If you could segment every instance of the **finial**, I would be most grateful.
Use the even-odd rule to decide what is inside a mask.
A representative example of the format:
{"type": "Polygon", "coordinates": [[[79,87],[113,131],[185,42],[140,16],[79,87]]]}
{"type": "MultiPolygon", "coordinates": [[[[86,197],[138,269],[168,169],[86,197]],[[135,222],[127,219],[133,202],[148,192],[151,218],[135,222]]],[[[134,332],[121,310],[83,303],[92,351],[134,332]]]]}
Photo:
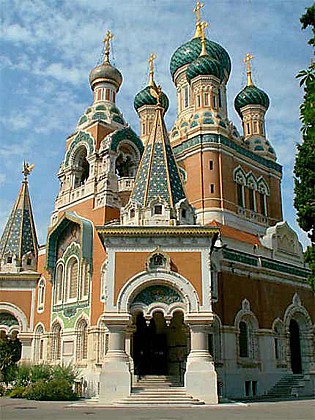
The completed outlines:
{"type": "Polygon", "coordinates": [[[208,26],[208,24],[207,22],[203,22],[200,24],[201,32],[201,43],[202,47],[201,51],[200,56],[203,56],[208,55],[207,48],[206,50],[205,34],[205,30],[208,26]]]}
{"type": "Polygon", "coordinates": [[[149,77],[149,86],[155,86],[154,77],[154,60],[158,57],[153,53],[152,52],[148,61],[149,63],[149,70],[150,68],[149,77]]]}
{"type": "Polygon", "coordinates": [[[27,179],[29,175],[34,168],[35,165],[34,164],[30,164],[25,161],[23,163],[23,169],[22,173],[24,174],[24,181],[27,181],[27,179]]]}
{"type": "Polygon", "coordinates": [[[106,37],[104,38],[103,42],[105,46],[104,55],[104,60],[103,62],[109,63],[110,46],[110,42],[113,38],[113,35],[109,29],[106,33],[106,37]]]}
{"type": "Polygon", "coordinates": [[[202,30],[201,27],[201,15],[200,10],[204,7],[204,3],[202,3],[198,0],[197,0],[196,5],[196,6],[193,10],[193,11],[196,15],[196,29],[194,37],[195,38],[201,37],[202,30]]]}
{"type": "Polygon", "coordinates": [[[252,86],[253,84],[251,74],[251,60],[255,57],[248,53],[247,53],[243,61],[246,65],[247,69],[247,86],[252,86]]]}

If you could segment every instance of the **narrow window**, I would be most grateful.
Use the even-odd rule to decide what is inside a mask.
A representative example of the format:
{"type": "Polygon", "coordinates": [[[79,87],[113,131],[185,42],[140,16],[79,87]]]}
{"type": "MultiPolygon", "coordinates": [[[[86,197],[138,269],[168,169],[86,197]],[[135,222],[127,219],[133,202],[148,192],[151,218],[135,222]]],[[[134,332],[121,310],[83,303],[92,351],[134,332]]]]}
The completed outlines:
{"type": "Polygon", "coordinates": [[[204,96],[204,104],[205,106],[209,106],[209,93],[205,93],[204,96]]]}
{"type": "Polygon", "coordinates": [[[197,97],[197,107],[200,108],[201,106],[201,98],[199,94],[197,97]]]}
{"type": "Polygon", "coordinates": [[[112,94],[113,102],[115,102],[116,93],[113,91],[112,94]]]}
{"type": "Polygon", "coordinates": [[[244,190],[243,185],[239,184],[237,184],[237,202],[239,207],[244,207],[244,190]]]}
{"type": "Polygon", "coordinates": [[[249,206],[250,210],[255,211],[255,193],[253,189],[249,188],[249,206]]]}
{"type": "Polygon", "coordinates": [[[214,94],[212,100],[213,98],[213,108],[216,108],[216,98],[214,94]]]}
{"type": "Polygon", "coordinates": [[[59,302],[62,301],[63,293],[63,266],[60,264],[57,268],[56,278],[55,289],[55,303],[59,301],[59,302]]]}
{"type": "Polygon", "coordinates": [[[144,136],[145,132],[145,123],[143,123],[142,126],[142,133],[144,136]]]}
{"type": "Polygon", "coordinates": [[[78,279],[78,269],[79,269],[78,265],[78,261],[74,258],[73,257],[69,265],[68,274],[68,280],[69,284],[68,287],[69,293],[69,297],[70,299],[75,298],[77,297],[78,279]]]}
{"type": "Polygon", "coordinates": [[[214,184],[210,184],[210,193],[213,194],[215,189],[215,188],[214,184]]]}
{"type": "Polygon", "coordinates": [[[98,89],[97,92],[97,100],[100,100],[101,98],[101,93],[102,93],[101,89],[98,89]]]}
{"type": "Polygon", "coordinates": [[[182,209],[181,212],[182,218],[186,218],[187,214],[187,213],[186,209],[182,209]]]}
{"type": "Polygon", "coordinates": [[[26,261],[27,265],[31,265],[32,261],[32,259],[31,258],[27,258],[27,263],[26,261]]]}
{"type": "Polygon", "coordinates": [[[189,89],[187,85],[184,89],[184,108],[187,108],[189,105],[189,89]]]}
{"type": "Polygon", "coordinates": [[[246,123],[247,133],[249,136],[250,132],[250,124],[248,123],[246,123]]]}
{"type": "Polygon", "coordinates": [[[239,324],[239,356],[242,357],[248,357],[248,329],[247,324],[243,321],[242,320],[239,324]]]}
{"type": "Polygon", "coordinates": [[[130,211],[130,218],[134,218],[135,216],[135,211],[136,210],[132,209],[130,211]]]}
{"type": "Polygon", "coordinates": [[[219,87],[218,93],[219,107],[220,109],[222,106],[222,95],[221,90],[219,87]]]}
{"type": "Polygon", "coordinates": [[[209,163],[209,169],[212,170],[214,169],[214,164],[213,160],[210,160],[209,163]]]}
{"type": "Polygon", "coordinates": [[[7,259],[7,263],[10,264],[11,264],[13,260],[12,256],[8,256],[7,259]]]}
{"type": "Polygon", "coordinates": [[[105,94],[105,98],[108,102],[110,98],[110,90],[108,89],[107,88],[105,94]]]}
{"type": "Polygon", "coordinates": [[[275,349],[275,357],[278,361],[279,357],[279,341],[278,337],[275,337],[274,341],[275,349]]]}
{"type": "Polygon", "coordinates": [[[259,193],[260,201],[260,211],[263,216],[267,216],[266,199],[266,195],[261,192],[259,193]]]}
{"type": "Polygon", "coordinates": [[[258,133],[258,126],[257,121],[254,121],[253,124],[253,131],[255,134],[258,133]]]}

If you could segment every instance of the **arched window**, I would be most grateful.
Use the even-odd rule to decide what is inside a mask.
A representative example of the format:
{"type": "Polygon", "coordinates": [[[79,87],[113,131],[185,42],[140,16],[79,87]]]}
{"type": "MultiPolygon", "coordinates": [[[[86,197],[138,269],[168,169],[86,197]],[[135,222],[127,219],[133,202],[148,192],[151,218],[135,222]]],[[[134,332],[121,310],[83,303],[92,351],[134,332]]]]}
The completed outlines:
{"type": "Polygon", "coordinates": [[[62,263],[57,266],[56,272],[55,291],[55,303],[61,303],[63,299],[63,287],[64,281],[63,277],[64,271],[62,263]]]}
{"type": "Polygon", "coordinates": [[[90,166],[87,159],[87,150],[85,146],[81,146],[77,151],[74,157],[73,163],[74,165],[74,188],[76,188],[82,185],[84,185],[87,180],[89,176],[90,168],[90,166]]]}
{"type": "Polygon", "coordinates": [[[34,338],[34,352],[33,357],[35,362],[38,362],[43,360],[43,351],[44,341],[43,336],[44,330],[42,325],[40,325],[36,328],[34,338]]]}
{"type": "Polygon", "coordinates": [[[239,326],[239,356],[242,357],[249,357],[249,340],[248,327],[246,322],[242,321],[240,321],[239,326]]]}
{"type": "Polygon", "coordinates": [[[68,267],[68,274],[67,278],[68,282],[68,298],[70,299],[74,299],[77,297],[78,285],[79,266],[78,261],[75,257],[73,257],[69,260],[68,267]]]}
{"type": "Polygon", "coordinates": [[[135,176],[139,158],[135,149],[130,144],[121,142],[118,148],[118,156],[116,160],[115,167],[115,171],[116,175],[120,178],[125,177],[133,177],[135,176]]]}
{"type": "Polygon", "coordinates": [[[43,311],[44,307],[45,299],[45,282],[44,278],[42,278],[39,283],[38,288],[38,303],[37,310],[39,311],[43,311]]]}
{"type": "Polygon", "coordinates": [[[244,172],[242,168],[241,167],[237,167],[234,171],[233,176],[233,178],[236,183],[236,196],[237,204],[238,206],[243,208],[245,207],[244,190],[244,185],[246,185],[246,177],[244,172]]]}
{"type": "Polygon", "coordinates": [[[237,186],[237,202],[238,206],[244,208],[245,206],[244,201],[244,187],[243,185],[238,183],[237,186]]]}
{"type": "Polygon", "coordinates": [[[81,320],[78,325],[77,336],[77,343],[76,348],[77,360],[83,360],[87,359],[88,338],[88,328],[87,323],[85,320],[81,320]]]}
{"type": "Polygon", "coordinates": [[[61,326],[58,322],[53,325],[52,330],[52,337],[51,356],[52,360],[56,361],[61,359],[61,326]]]}
{"type": "Polygon", "coordinates": [[[250,188],[249,189],[249,206],[250,210],[254,211],[256,210],[255,199],[255,193],[254,189],[250,188]]]}

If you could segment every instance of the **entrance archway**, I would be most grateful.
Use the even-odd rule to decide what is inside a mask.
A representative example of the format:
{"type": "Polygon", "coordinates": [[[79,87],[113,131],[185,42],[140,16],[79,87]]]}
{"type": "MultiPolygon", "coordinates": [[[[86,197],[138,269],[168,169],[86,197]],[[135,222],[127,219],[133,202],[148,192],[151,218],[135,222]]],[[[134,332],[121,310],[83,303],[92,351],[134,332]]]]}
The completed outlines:
{"type": "Polygon", "coordinates": [[[293,319],[291,319],[289,327],[290,337],[290,350],[291,364],[291,368],[293,373],[296,374],[302,373],[301,347],[301,343],[300,330],[298,323],[293,319]]]}
{"type": "Polygon", "coordinates": [[[135,374],[141,377],[147,375],[168,375],[174,377],[182,384],[187,356],[189,352],[188,339],[188,327],[184,324],[183,313],[179,311],[175,312],[172,319],[167,322],[162,312],[156,311],[150,320],[146,320],[141,312],[134,315],[134,322],[136,329],[133,338],[133,344],[132,355],[134,362],[135,370],[135,374]]]}

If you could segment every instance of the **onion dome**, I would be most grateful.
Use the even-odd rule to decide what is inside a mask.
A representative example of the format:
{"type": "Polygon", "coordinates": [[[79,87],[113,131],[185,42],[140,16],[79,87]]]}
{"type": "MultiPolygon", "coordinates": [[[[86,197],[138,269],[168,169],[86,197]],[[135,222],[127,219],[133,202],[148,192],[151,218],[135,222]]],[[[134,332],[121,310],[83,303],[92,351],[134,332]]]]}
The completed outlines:
{"type": "MultiPolygon", "coordinates": [[[[150,71],[149,74],[149,82],[147,87],[142,90],[135,96],[134,103],[134,108],[138,111],[142,106],[149,105],[153,106],[157,105],[157,99],[156,95],[154,96],[155,90],[156,92],[157,87],[154,80],[154,61],[156,58],[156,54],[151,54],[149,60],[150,71]]],[[[160,93],[159,102],[160,106],[164,109],[165,114],[169,106],[169,102],[168,98],[162,90],[160,93]]]]}
{"type": "MultiPolygon", "coordinates": [[[[200,37],[196,37],[179,47],[173,54],[171,58],[170,65],[170,71],[173,78],[177,70],[186,65],[191,63],[198,58],[202,50],[202,46],[200,37]]],[[[231,69],[231,61],[229,56],[226,50],[222,46],[211,40],[205,39],[206,48],[209,56],[213,59],[218,61],[222,67],[224,76],[228,79],[231,69]]]]}
{"type": "Polygon", "coordinates": [[[212,75],[216,77],[222,82],[224,75],[223,69],[219,61],[210,57],[208,54],[200,56],[190,64],[186,72],[186,77],[189,83],[195,77],[201,75],[212,75]]]}
{"type": "Polygon", "coordinates": [[[99,79],[105,80],[113,83],[118,88],[118,90],[121,85],[123,80],[122,75],[118,69],[114,67],[108,62],[105,62],[100,65],[96,66],[90,73],[89,78],[89,80],[92,90],[96,81],[99,79]]]}
{"type": "Polygon", "coordinates": [[[241,92],[239,92],[235,99],[234,104],[235,108],[239,115],[241,115],[240,111],[244,106],[251,105],[260,105],[268,109],[270,101],[268,95],[264,91],[253,85],[249,85],[244,88],[241,92]]]}
{"type": "MultiPolygon", "coordinates": [[[[153,106],[157,105],[157,101],[156,97],[153,96],[151,92],[152,87],[151,86],[147,86],[136,95],[134,101],[134,107],[138,112],[138,109],[145,105],[153,105],[153,106]]],[[[166,112],[169,106],[169,100],[167,96],[164,92],[162,92],[161,97],[161,105],[164,110],[164,114],[166,112]]]]}
{"type": "Polygon", "coordinates": [[[247,53],[243,61],[246,65],[247,69],[247,87],[243,88],[241,92],[239,92],[234,101],[234,105],[237,112],[241,116],[240,109],[248,105],[261,105],[267,110],[269,106],[269,98],[267,94],[253,84],[251,70],[251,61],[254,57],[248,53],[247,53]]]}
{"type": "Polygon", "coordinates": [[[123,80],[122,75],[118,69],[111,65],[109,60],[110,48],[110,41],[113,37],[113,34],[108,30],[106,36],[104,39],[105,48],[104,55],[103,63],[97,66],[90,72],[89,79],[92,91],[97,81],[105,81],[113,83],[116,87],[118,92],[123,80]]]}

